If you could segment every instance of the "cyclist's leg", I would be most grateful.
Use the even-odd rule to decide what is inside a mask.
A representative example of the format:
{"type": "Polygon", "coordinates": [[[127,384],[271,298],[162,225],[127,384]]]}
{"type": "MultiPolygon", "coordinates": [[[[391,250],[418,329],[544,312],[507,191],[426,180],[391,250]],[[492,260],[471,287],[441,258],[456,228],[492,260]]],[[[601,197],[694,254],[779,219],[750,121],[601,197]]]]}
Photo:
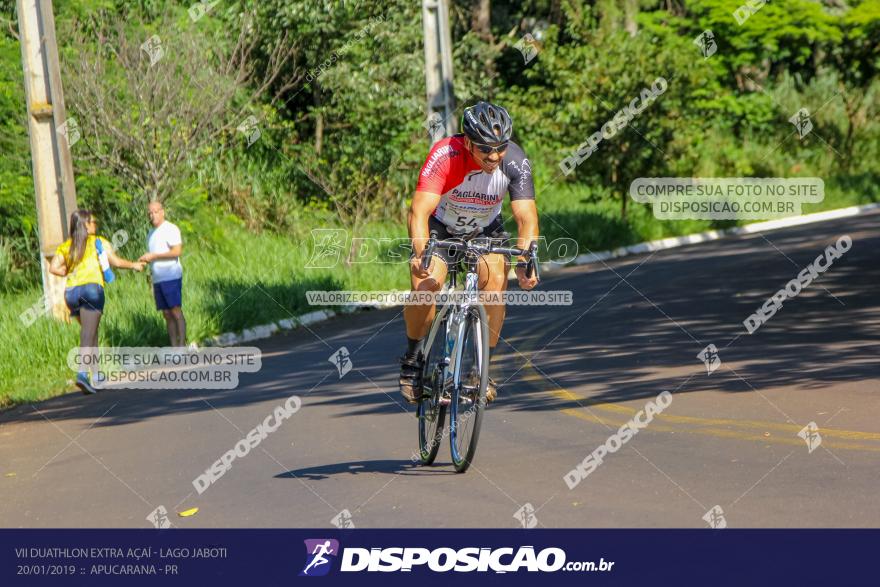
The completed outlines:
{"type": "MultiPolygon", "coordinates": [[[[400,360],[401,367],[399,381],[399,388],[401,393],[406,401],[413,403],[417,400],[417,387],[422,367],[419,357],[421,342],[427,333],[435,314],[435,304],[407,304],[404,309],[404,319],[406,324],[407,348],[400,360]]],[[[412,292],[436,292],[441,289],[447,274],[447,264],[440,256],[434,255],[429,270],[429,276],[424,278],[418,277],[413,270],[410,263],[412,292]]]]}
{"type": "MultiPolygon", "coordinates": [[[[454,259],[447,250],[437,249],[434,253],[434,257],[429,268],[430,274],[427,278],[420,278],[416,276],[411,263],[410,266],[411,288],[413,292],[438,292],[445,282],[449,264],[454,259]]],[[[435,312],[435,305],[407,305],[404,309],[404,318],[406,325],[406,332],[411,346],[413,340],[420,340],[424,338],[430,328],[435,312]]],[[[451,238],[448,228],[431,216],[429,220],[429,229],[436,234],[439,239],[443,240],[451,238]]]]}
{"type": "MultiPolygon", "coordinates": [[[[482,256],[478,265],[479,285],[481,292],[504,292],[507,288],[507,276],[509,269],[507,256],[496,254],[482,256]]],[[[499,339],[506,312],[506,306],[502,304],[488,304],[484,305],[488,319],[489,337],[489,360],[494,356],[494,351],[499,339]]],[[[490,376],[487,392],[487,401],[493,401],[497,393],[496,384],[490,376]]]]}
{"type": "MultiPolygon", "coordinates": [[[[435,311],[435,305],[419,304],[407,304],[404,309],[404,318],[406,325],[406,333],[408,338],[418,340],[422,339],[427,333],[433,319],[435,311]]],[[[438,292],[442,287],[445,281],[447,273],[447,265],[444,259],[435,254],[432,260],[429,270],[431,274],[425,278],[417,277],[411,267],[411,288],[413,292],[438,292]]]]}
{"type": "MultiPolygon", "coordinates": [[[[509,268],[507,257],[499,254],[483,255],[478,265],[479,285],[480,290],[486,292],[504,292],[507,288],[507,275],[509,268]]],[[[497,344],[506,313],[506,308],[504,304],[484,304],[489,322],[490,349],[494,348],[497,344]]]]}

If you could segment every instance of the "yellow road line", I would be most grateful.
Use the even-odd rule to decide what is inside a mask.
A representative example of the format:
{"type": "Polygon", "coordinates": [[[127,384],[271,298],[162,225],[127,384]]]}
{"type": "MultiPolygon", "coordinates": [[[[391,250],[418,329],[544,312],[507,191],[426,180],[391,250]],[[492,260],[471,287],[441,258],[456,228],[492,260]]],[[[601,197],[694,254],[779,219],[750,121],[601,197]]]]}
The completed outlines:
{"type": "MultiPolygon", "coordinates": [[[[800,425],[753,420],[741,420],[718,418],[707,418],[687,416],[678,416],[665,413],[655,416],[663,421],[704,426],[731,426],[758,429],[769,431],[773,430],[796,435],[804,427],[800,425]]],[[[851,440],[859,440],[880,441],[880,433],[864,432],[827,428],[819,426],[819,432],[822,437],[832,437],[851,440]]],[[[602,403],[589,407],[622,414],[633,415],[639,410],[617,404],[602,403]]]]}
{"type": "MultiPolygon", "coordinates": [[[[739,440],[756,441],[769,444],[780,444],[794,446],[804,446],[805,442],[794,434],[787,436],[772,435],[768,436],[752,432],[706,427],[686,427],[665,425],[660,423],[652,422],[648,429],[652,432],[661,432],[699,435],[739,440]]],[[[584,411],[580,408],[562,408],[560,412],[588,422],[601,424],[609,427],[616,432],[627,420],[617,421],[584,411]]],[[[837,450],[856,450],[874,452],[880,452],[880,446],[875,446],[830,440],[826,440],[826,431],[820,428],[819,432],[823,439],[822,446],[837,450]]],[[[592,408],[596,406],[588,406],[592,408]]]]}
{"type": "MultiPolygon", "coordinates": [[[[661,423],[651,423],[651,430],[657,432],[683,433],[796,446],[804,445],[804,441],[796,435],[803,427],[793,424],[753,420],[740,420],[724,418],[707,418],[664,414],[654,416],[661,423]],[[765,433],[757,434],[753,431],[761,429],[765,433]],[[662,423],[680,425],[676,426],[663,425],[662,423]]],[[[579,395],[559,386],[558,389],[545,390],[560,399],[585,404],[578,408],[558,408],[560,412],[588,422],[606,425],[616,430],[640,410],[615,403],[602,403],[590,404],[590,398],[579,395]],[[605,417],[611,414],[623,416],[623,420],[605,417]],[[605,415],[595,414],[592,410],[602,411],[605,415]]],[[[835,449],[880,452],[880,446],[825,440],[831,438],[847,440],[880,441],[880,433],[854,431],[820,427],[818,431],[823,439],[823,447],[835,449]]],[[[526,360],[521,379],[536,384],[546,382],[553,384],[536,369],[530,360],[526,360]]],[[[550,325],[531,338],[525,346],[524,353],[533,353],[537,341],[556,327],[555,323],[550,325]]]]}

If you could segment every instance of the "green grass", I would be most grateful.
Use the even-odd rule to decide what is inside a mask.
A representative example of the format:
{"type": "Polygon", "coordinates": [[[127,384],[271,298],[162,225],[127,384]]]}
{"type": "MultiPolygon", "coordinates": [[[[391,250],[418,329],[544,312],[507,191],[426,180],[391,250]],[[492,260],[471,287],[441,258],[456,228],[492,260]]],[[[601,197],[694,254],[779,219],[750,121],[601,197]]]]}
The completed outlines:
{"type": "MultiPolygon", "coordinates": [[[[222,245],[209,246],[191,237],[184,243],[184,307],[190,340],[204,340],[215,335],[293,317],[320,308],[308,307],[304,291],[316,289],[403,289],[409,284],[404,264],[355,264],[329,269],[305,268],[312,248],[310,239],[293,240],[268,233],[255,235],[233,226],[222,245]]],[[[25,293],[0,295],[0,406],[45,399],[71,388],[74,373],[67,368],[65,359],[69,350],[78,345],[79,327],[75,322],[65,324],[43,316],[27,328],[19,317],[22,313],[40,300],[40,290],[35,289],[25,293]]],[[[155,308],[146,275],[117,270],[118,279],[105,288],[106,304],[100,330],[100,344],[115,346],[160,346],[168,344],[164,321],[155,308]]],[[[403,228],[390,225],[372,225],[363,234],[376,239],[404,236],[403,228]]],[[[128,258],[138,257],[140,251],[130,242],[119,253],[128,258]]]]}
{"type": "MultiPolygon", "coordinates": [[[[184,304],[190,340],[204,341],[212,336],[297,316],[317,308],[307,306],[304,292],[313,289],[407,289],[406,251],[398,249],[402,255],[398,262],[340,264],[334,269],[305,268],[313,249],[309,229],[299,229],[294,237],[268,233],[252,234],[234,222],[217,221],[207,237],[185,233],[184,266],[184,304]]],[[[19,316],[40,300],[40,290],[35,288],[27,292],[0,295],[0,406],[36,401],[56,395],[72,387],[72,374],[64,361],[69,350],[78,345],[79,326],[75,323],[67,325],[43,316],[26,328],[19,316]]],[[[638,242],[734,225],[707,221],[656,221],[647,206],[629,202],[626,222],[620,219],[619,202],[593,199],[589,189],[581,186],[564,185],[543,190],[538,197],[542,233],[548,242],[564,236],[578,240],[580,252],[600,251],[638,242]]],[[[100,344],[116,346],[160,346],[168,343],[163,319],[155,309],[146,276],[119,270],[117,281],[107,287],[105,315],[100,330],[100,344]]],[[[826,197],[823,203],[806,207],[804,213],[843,207],[880,200],[875,176],[849,176],[844,180],[826,179],[826,197]]],[[[372,223],[360,232],[361,236],[376,239],[398,239],[406,236],[406,228],[399,223],[372,223]]],[[[133,241],[120,250],[120,254],[130,259],[140,255],[140,247],[133,241]]],[[[371,243],[385,259],[392,243],[371,243]]],[[[505,213],[511,233],[516,230],[508,208],[505,213]]],[[[305,226],[322,224],[315,219],[305,226]]]]}

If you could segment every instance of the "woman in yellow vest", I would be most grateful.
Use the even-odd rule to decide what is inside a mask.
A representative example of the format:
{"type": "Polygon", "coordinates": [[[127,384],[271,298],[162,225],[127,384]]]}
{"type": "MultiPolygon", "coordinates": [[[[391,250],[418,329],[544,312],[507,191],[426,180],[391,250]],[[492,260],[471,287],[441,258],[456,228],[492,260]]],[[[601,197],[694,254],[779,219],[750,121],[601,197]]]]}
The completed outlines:
{"type": "Polygon", "coordinates": [[[70,217],[70,238],[58,247],[49,267],[51,273],[66,278],[65,301],[70,313],[81,325],[80,340],[80,369],[77,375],[76,384],[84,393],[97,393],[90,379],[90,373],[96,369],[96,358],[87,359],[83,349],[98,346],[98,329],[104,306],[104,268],[100,258],[104,252],[109,266],[142,271],[144,263],[132,262],[117,256],[106,238],[96,236],[96,221],[90,210],[77,210],[70,217]]]}

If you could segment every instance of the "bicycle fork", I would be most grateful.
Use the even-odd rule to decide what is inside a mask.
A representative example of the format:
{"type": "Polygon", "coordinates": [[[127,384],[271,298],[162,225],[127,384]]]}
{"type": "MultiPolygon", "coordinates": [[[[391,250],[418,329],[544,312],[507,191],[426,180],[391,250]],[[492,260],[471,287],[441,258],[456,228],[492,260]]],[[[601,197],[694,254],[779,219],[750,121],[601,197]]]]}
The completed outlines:
{"type": "Polygon", "coordinates": [[[447,321],[446,346],[444,354],[444,382],[451,385],[450,389],[459,389],[461,385],[461,374],[463,347],[470,308],[471,298],[476,301],[478,275],[474,272],[469,272],[466,276],[465,292],[469,294],[465,302],[452,313],[447,321]]]}

